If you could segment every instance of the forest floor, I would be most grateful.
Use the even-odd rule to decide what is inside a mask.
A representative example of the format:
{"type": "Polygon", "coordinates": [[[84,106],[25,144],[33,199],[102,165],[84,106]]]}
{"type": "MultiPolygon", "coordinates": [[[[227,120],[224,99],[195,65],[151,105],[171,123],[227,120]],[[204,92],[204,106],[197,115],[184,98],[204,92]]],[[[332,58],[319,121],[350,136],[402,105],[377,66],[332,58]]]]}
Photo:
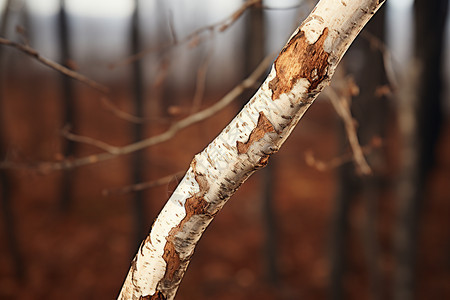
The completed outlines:
{"type": "MultiPolygon", "coordinates": [[[[339,121],[331,105],[324,99],[319,99],[310,109],[281,150],[270,159],[269,167],[258,172],[247,181],[217,216],[200,241],[178,293],[177,299],[326,299],[329,292],[331,233],[337,187],[336,170],[319,171],[305,163],[305,152],[312,151],[317,159],[328,161],[337,156],[339,121]],[[268,274],[265,243],[266,233],[262,202],[265,185],[264,177],[272,173],[278,274],[268,274]],[[279,282],[270,281],[275,276],[279,282]]],[[[22,279],[17,279],[3,216],[0,223],[0,299],[112,299],[117,296],[137,247],[134,231],[133,212],[133,194],[103,196],[101,191],[130,185],[131,180],[130,155],[70,171],[72,206],[68,212],[62,212],[60,208],[63,172],[57,171],[42,175],[32,170],[9,170],[12,210],[24,275],[22,279]]],[[[10,83],[3,110],[8,160],[32,162],[61,159],[61,104],[56,95],[56,82],[44,81],[26,88],[10,83]]],[[[438,150],[438,162],[431,175],[420,224],[417,299],[450,299],[450,162],[450,125],[447,121],[438,150]]],[[[233,104],[216,116],[182,131],[172,140],[143,151],[145,159],[142,163],[146,179],[151,180],[187,169],[193,156],[204,148],[236,114],[239,105],[233,104]]],[[[395,183],[398,167],[398,138],[395,130],[390,130],[385,141],[388,181],[378,202],[378,237],[380,252],[377,262],[383,275],[382,294],[389,295],[394,264],[391,245],[395,211],[395,183]]],[[[131,142],[132,124],[118,118],[102,106],[99,95],[81,86],[77,91],[79,100],[76,133],[88,135],[114,145],[125,145],[131,142]]],[[[362,234],[366,214],[363,200],[352,203],[349,224],[348,264],[343,283],[347,299],[369,299],[369,283],[362,234]]],[[[180,178],[174,178],[170,183],[145,191],[146,223],[148,229],[180,178]]],[[[131,111],[125,91],[117,89],[113,99],[122,109],[131,111]]],[[[156,134],[168,126],[163,123],[153,123],[146,126],[146,135],[156,134]]],[[[100,152],[96,148],[79,144],[76,157],[100,152]]],[[[218,95],[211,98],[208,103],[218,99],[218,95]]]]}

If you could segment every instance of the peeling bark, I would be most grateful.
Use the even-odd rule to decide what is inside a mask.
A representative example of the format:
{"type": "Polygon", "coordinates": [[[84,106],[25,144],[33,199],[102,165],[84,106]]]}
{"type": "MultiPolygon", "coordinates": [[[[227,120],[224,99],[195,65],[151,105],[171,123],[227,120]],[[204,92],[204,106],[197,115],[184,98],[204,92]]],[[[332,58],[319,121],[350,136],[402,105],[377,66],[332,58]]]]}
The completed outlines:
{"type": "Polygon", "coordinates": [[[311,44],[307,41],[304,31],[301,31],[293,36],[281,52],[274,64],[277,76],[269,82],[269,87],[272,91],[272,99],[275,100],[279,98],[281,94],[290,92],[297,81],[301,78],[306,78],[309,82],[308,93],[317,88],[318,84],[326,78],[328,63],[328,58],[329,54],[324,50],[324,42],[328,34],[328,28],[325,27],[320,37],[315,43],[311,44]]]}
{"type": "MultiPolygon", "coordinates": [[[[266,133],[275,131],[272,125],[262,111],[261,113],[260,111],[258,120],[257,125],[252,131],[247,142],[243,143],[239,141],[238,140],[236,146],[237,148],[238,154],[245,154],[253,143],[263,138],[266,133]]],[[[267,156],[263,158],[267,160],[267,156]]]]}
{"type": "Polygon", "coordinates": [[[271,154],[276,153],[318,94],[328,83],[338,63],[355,37],[384,1],[366,0],[356,0],[348,2],[333,0],[321,0],[311,14],[296,31],[281,52],[265,82],[241,111],[219,135],[200,153],[196,155],[184,177],[158,216],[149,235],[143,243],[135,258],[122,288],[119,299],[173,299],[197,243],[203,232],[215,216],[244,181],[258,169],[266,165],[271,154]]]}

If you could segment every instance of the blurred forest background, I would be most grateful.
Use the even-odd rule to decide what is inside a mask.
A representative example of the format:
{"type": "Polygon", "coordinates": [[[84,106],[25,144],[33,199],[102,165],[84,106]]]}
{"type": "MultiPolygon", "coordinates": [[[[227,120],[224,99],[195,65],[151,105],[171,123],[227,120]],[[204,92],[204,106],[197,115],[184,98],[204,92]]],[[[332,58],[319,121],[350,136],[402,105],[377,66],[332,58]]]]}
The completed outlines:
{"type": "MultiPolygon", "coordinates": [[[[315,5],[315,1],[104,0],[1,0],[0,41],[0,299],[107,299],[116,298],[137,248],[195,154],[201,151],[242,107],[263,80],[264,75],[232,103],[213,116],[181,129],[182,120],[208,109],[249,76],[264,57],[278,52],[296,27],[315,5]]],[[[222,211],[202,237],[176,299],[450,299],[450,74],[448,0],[389,0],[353,44],[341,64],[330,87],[318,98],[284,146],[264,169],[248,180],[222,211]]]]}

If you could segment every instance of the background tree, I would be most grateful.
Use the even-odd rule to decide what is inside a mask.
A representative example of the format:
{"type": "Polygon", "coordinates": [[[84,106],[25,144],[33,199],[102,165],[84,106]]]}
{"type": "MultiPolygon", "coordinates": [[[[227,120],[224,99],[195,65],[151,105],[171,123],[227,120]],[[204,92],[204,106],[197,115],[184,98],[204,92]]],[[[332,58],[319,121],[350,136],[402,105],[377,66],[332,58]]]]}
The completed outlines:
{"type": "MultiPolygon", "coordinates": [[[[15,214],[12,207],[13,180],[11,176],[11,172],[0,168],[0,195],[2,206],[2,212],[6,234],[7,238],[6,238],[10,253],[15,269],[15,275],[21,282],[25,276],[25,270],[17,236],[17,233],[15,221],[15,214]]],[[[5,72],[4,72],[6,64],[5,49],[0,48],[0,106],[5,104],[4,98],[7,96],[4,90],[5,84],[5,72]]],[[[8,30],[10,18],[10,11],[13,0],[9,0],[4,3],[1,19],[0,28],[0,36],[5,36],[8,30]]],[[[7,155],[6,139],[3,131],[4,119],[3,113],[0,113],[0,156],[3,160],[7,155]]]]}
{"type": "MultiPolygon", "coordinates": [[[[273,285],[277,285],[279,280],[279,273],[277,259],[277,254],[276,212],[274,194],[274,190],[275,178],[274,174],[275,170],[275,159],[273,159],[270,165],[269,165],[261,171],[261,194],[262,218],[265,228],[266,237],[265,238],[265,260],[267,276],[268,281],[273,285]]],[[[244,39],[245,50],[244,55],[244,67],[245,77],[249,76],[254,69],[258,66],[259,62],[263,60],[265,55],[265,35],[266,37],[264,14],[262,3],[261,4],[248,10],[246,17],[246,33],[244,39]]],[[[256,91],[256,88],[248,91],[242,96],[243,106],[251,98],[256,91]]]]}
{"type": "MultiPolygon", "coordinates": [[[[144,79],[141,61],[137,60],[132,63],[132,90],[134,94],[135,108],[134,116],[142,120],[144,119],[145,106],[144,97],[144,89],[143,85],[144,79]]],[[[137,245],[146,235],[145,224],[146,226],[145,217],[146,206],[144,204],[143,191],[136,191],[134,195],[134,215],[136,236],[135,240],[137,245]]],[[[141,39],[139,11],[139,0],[135,0],[131,26],[131,35],[130,46],[131,54],[139,53],[141,50],[141,39]]],[[[145,157],[142,151],[137,151],[133,156],[133,169],[132,173],[133,183],[137,184],[144,181],[143,171],[144,173],[143,164],[145,157]]],[[[144,137],[144,126],[139,122],[134,125],[134,141],[141,141],[144,137]]]]}
{"type": "Polygon", "coordinates": [[[420,234],[419,230],[422,212],[426,204],[424,203],[426,190],[430,182],[429,176],[435,162],[436,153],[436,147],[441,131],[443,115],[442,96],[444,35],[448,9],[448,0],[430,2],[417,0],[414,3],[414,46],[413,57],[408,76],[400,94],[399,124],[402,135],[402,153],[400,181],[398,187],[398,215],[395,233],[395,245],[397,266],[395,277],[394,295],[395,299],[414,299],[416,291],[416,273],[418,241],[420,234]]]}
{"type": "MultiPolygon", "coordinates": [[[[70,64],[72,60],[70,52],[70,33],[66,8],[65,0],[60,0],[59,3],[58,28],[61,65],[71,68],[70,64]]],[[[76,131],[76,117],[75,92],[73,85],[72,79],[66,76],[61,76],[61,90],[64,106],[64,111],[63,113],[65,126],[69,126],[72,130],[76,131]]],[[[69,170],[64,172],[61,187],[61,209],[67,213],[73,201],[72,196],[73,196],[72,187],[72,171],[69,170]]],[[[76,152],[77,143],[69,140],[65,143],[63,152],[65,157],[72,157],[76,152]]]]}
{"type": "MultiPolygon", "coordinates": [[[[376,168],[369,174],[364,174],[357,164],[349,163],[340,166],[337,173],[338,191],[336,200],[332,236],[331,261],[332,265],[330,294],[332,299],[345,299],[349,296],[344,292],[344,280],[351,258],[347,255],[349,248],[349,239],[353,236],[349,223],[352,210],[360,202],[364,202],[365,220],[364,228],[360,233],[356,233],[365,250],[367,269],[369,274],[370,288],[368,293],[372,299],[383,299],[382,276],[379,263],[380,259],[379,240],[377,229],[377,216],[379,208],[379,202],[383,199],[385,176],[385,164],[384,151],[380,149],[373,149],[367,157],[369,165],[376,168]]],[[[373,139],[385,139],[385,127],[388,119],[390,108],[387,102],[386,96],[380,93],[380,89],[386,82],[383,58],[383,53],[373,46],[373,38],[377,41],[384,41],[385,21],[385,8],[381,8],[374,18],[368,23],[365,32],[357,38],[344,63],[345,72],[352,75],[342,75],[345,76],[353,76],[358,90],[351,100],[351,110],[357,127],[358,139],[362,146],[371,147],[373,139]]],[[[342,127],[340,139],[340,156],[345,155],[349,148],[349,144],[346,130],[342,127]]],[[[352,88],[345,80],[341,79],[346,90],[352,88]]]]}

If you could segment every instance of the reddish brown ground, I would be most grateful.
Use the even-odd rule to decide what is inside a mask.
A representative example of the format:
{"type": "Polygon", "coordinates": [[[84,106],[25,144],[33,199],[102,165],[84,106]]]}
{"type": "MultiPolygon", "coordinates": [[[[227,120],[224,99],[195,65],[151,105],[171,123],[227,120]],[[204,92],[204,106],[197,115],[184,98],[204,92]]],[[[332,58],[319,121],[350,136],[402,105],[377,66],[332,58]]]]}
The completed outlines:
{"type": "MultiPolygon", "coordinates": [[[[278,259],[281,284],[275,288],[267,282],[263,247],[265,237],[261,203],[262,170],[247,181],[216,218],[201,240],[178,293],[178,299],[325,299],[328,292],[330,227],[336,189],[335,171],[321,172],[305,165],[304,152],[311,149],[317,158],[330,159],[336,155],[337,123],[335,113],[326,101],[320,101],[311,108],[280,152],[272,157],[269,162],[274,173],[275,202],[277,221],[278,259]]],[[[13,171],[13,209],[20,249],[26,269],[26,276],[22,282],[15,279],[11,256],[6,240],[4,222],[0,226],[0,299],[112,299],[116,297],[127,272],[136,247],[133,243],[132,195],[102,197],[102,189],[121,187],[130,183],[129,156],[73,170],[74,204],[68,215],[63,214],[58,210],[61,176],[59,171],[45,176],[26,171],[13,171]]],[[[7,126],[2,129],[6,132],[9,149],[8,159],[23,161],[53,160],[59,157],[60,140],[58,131],[61,127],[59,112],[58,86],[52,80],[44,80],[35,85],[27,86],[10,83],[3,112],[7,126]]],[[[439,150],[438,166],[433,174],[423,213],[423,220],[421,228],[418,295],[420,299],[450,299],[450,191],[448,187],[450,175],[450,128],[447,123],[439,150]]],[[[146,159],[142,164],[147,171],[147,179],[155,179],[187,168],[194,154],[200,151],[229,121],[237,111],[237,106],[231,106],[214,118],[182,131],[171,141],[145,151],[146,159]]],[[[79,91],[79,132],[115,145],[124,145],[130,142],[130,124],[115,117],[101,106],[98,95],[82,86],[79,91]]],[[[360,232],[364,221],[364,206],[357,202],[351,213],[351,266],[344,280],[349,299],[367,299],[367,275],[360,232]]],[[[380,203],[380,235],[383,248],[380,264],[387,275],[391,273],[394,262],[390,254],[393,208],[392,190],[387,189],[386,196],[380,203]]],[[[147,191],[147,223],[149,227],[175,185],[175,181],[169,184],[147,191]]],[[[395,170],[396,161],[395,150],[397,143],[394,131],[390,131],[387,144],[390,155],[390,169],[395,170]]],[[[126,110],[131,110],[125,90],[116,89],[113,100],[126,110]]],[[[89,146],[81,146],[78,152],[79,156],[99,151],[89,146]]],[[[148,134],[162,130],[164,125],[154,125],[148,134]]],[[[29,78],[27,82],[32,82],[38,78],[29,78]]]]}

